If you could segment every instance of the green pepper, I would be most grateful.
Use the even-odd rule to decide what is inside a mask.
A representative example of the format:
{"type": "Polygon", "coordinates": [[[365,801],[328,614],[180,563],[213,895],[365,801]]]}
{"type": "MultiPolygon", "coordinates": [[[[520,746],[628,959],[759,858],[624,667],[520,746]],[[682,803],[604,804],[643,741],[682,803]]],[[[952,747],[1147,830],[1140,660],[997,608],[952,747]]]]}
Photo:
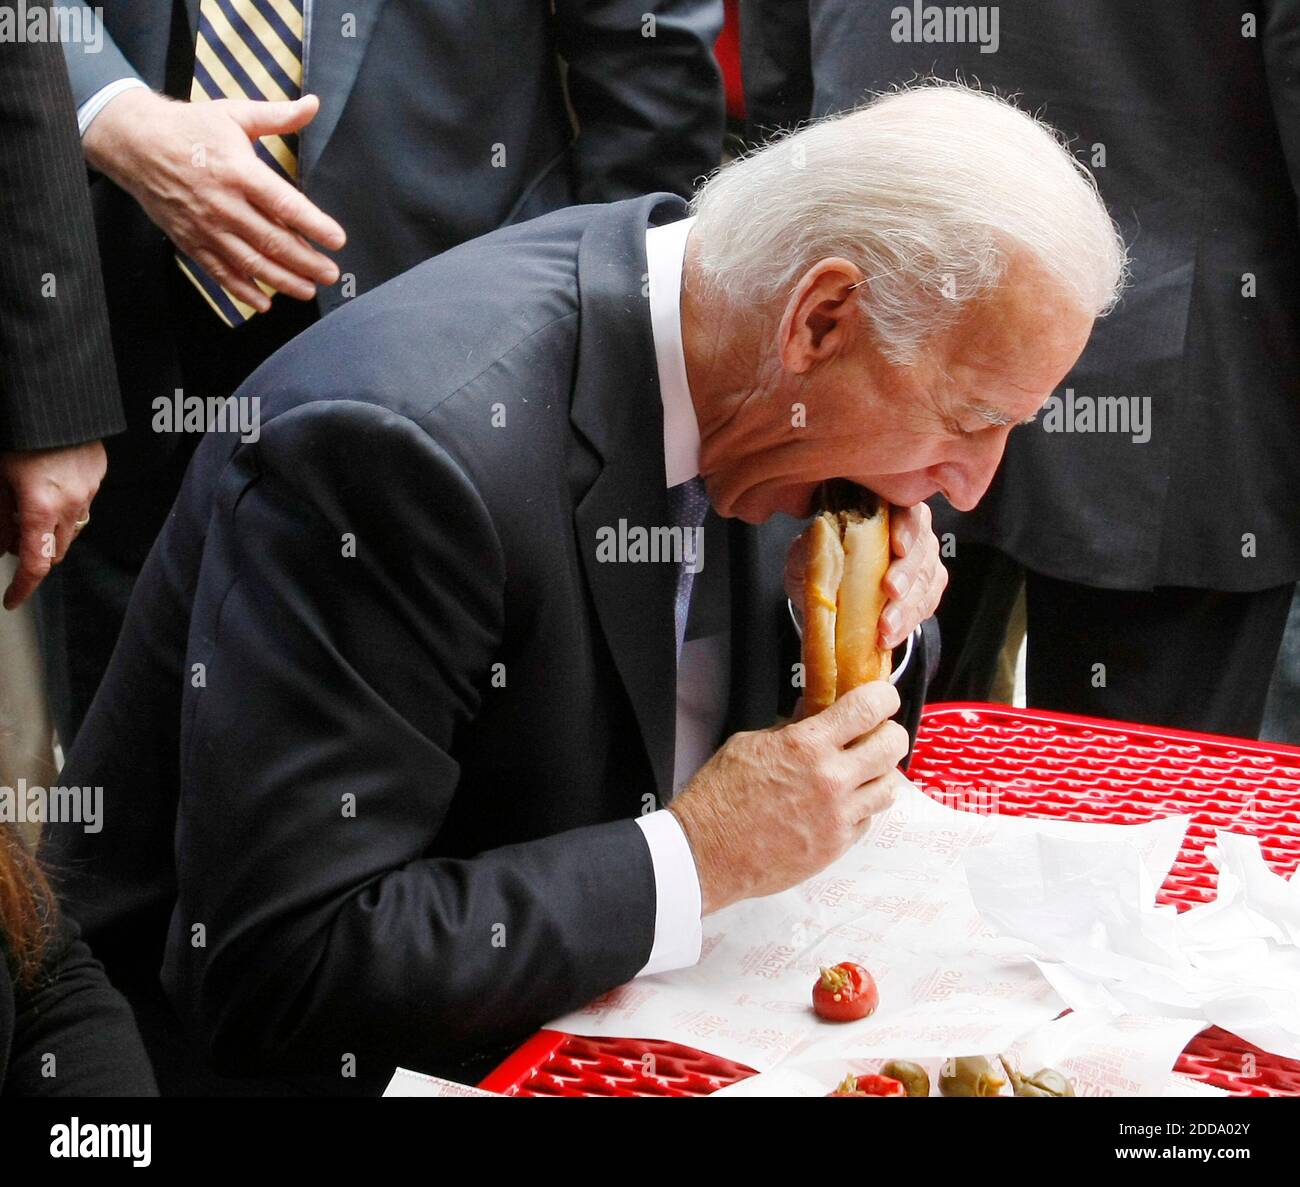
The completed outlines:
{"type": "Polygon", "coordinates": [[[891,1061],[882,1067],[882,1074],[897,1080],[903,1084],[909,1097],[928,1097],[930,1093],[930,1079],[925,1069],[918,1064],[908,1061],[891,1061]]]}
{"type": "Polygon", "coordinates": [[[939,1085],[942,1095],[956,1097],[986,1097],[997,1096],[1005,1081],[996,1076],[989,1061],[981,1056],[969,1056],[947,1060],[940,1071],[939,1085]]]}
{"type": "Polygon", "coordinates": [[[1013,1070],[1004,1056],[998,1056],[1012,1085],[1016,1097],[1075,1097],[1071,1081],[1060,1072],[1051,1068],[1041,1068],[1031,1076],[1024,1076],[1013,1070]]]}

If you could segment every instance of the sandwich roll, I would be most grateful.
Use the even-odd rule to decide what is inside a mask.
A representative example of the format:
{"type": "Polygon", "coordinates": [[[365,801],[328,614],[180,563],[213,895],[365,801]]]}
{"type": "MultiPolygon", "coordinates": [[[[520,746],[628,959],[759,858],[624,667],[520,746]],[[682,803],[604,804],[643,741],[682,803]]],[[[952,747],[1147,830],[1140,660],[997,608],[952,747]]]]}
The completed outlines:
{"type": "Polygon", "coordinates": [[[868,491],[844,480],[835,480],[824,484],[821,497],[822,510],[804,534],[805,566],[803,597],[803,628],[804,700],[807,713],[819,712],[856,686],[890,676],[892,653],[878,646],[879,618],[889,598],[882,583],[891,559],[889,505],[868,491]]]}
{"type": "Polygon", "coordinates": [[[838,666],[836,646],[838,610],[837,595],[843,576],[845,552],[837,526],[830,515],[820,514],[806,532],[804,599],[802,610],[803,631],[802,640],[805,685],[804,698],[808,712],[815,712],[828,706],[836,700],[838,666]]]}
{"type": "Polygon", "coordinates": [[[841,514],[844,566],[839,592],[836,634],[836,695],[840,696],[864,683],[889,678],[893,652],[877,647],[879,621],[888,598],[882,583],[891,558],[888,509],[882,506],[878,513],[869,518],[851,518],[841,514]]]}

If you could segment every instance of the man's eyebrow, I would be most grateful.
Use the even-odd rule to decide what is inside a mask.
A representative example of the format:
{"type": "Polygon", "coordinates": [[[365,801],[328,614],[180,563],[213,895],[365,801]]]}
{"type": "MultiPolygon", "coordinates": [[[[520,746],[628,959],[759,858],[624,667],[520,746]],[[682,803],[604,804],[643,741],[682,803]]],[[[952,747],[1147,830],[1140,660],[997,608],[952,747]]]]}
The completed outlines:
{"type": "Polygon", "coordinates": [[[969,409],[991,426],[1002,427],[1013,424],[1012,418],[1002,411],[982,404],[969,404],[969,409]]]}
{"type": "Polygon", "coordinates": [[[1002,427],[1014,424],[1018,427],[1033,423],[1037,417],[1037,413],[1023,420],[1016,422],[1009,416],[1000,410],[981,404],[971,404],[967,406],[971,412],[978,416],[991,426],[1002,427]]]}

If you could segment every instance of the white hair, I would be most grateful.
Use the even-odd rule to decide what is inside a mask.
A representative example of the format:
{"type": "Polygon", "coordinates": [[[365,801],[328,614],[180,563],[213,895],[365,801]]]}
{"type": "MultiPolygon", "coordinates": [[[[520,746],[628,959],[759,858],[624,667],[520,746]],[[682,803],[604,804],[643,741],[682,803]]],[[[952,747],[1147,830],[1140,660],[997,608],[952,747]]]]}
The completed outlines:
{"type": "Polygon", "coordinates": [[[860,267],[866,279],[858,293],[884,355],[899,365],[911,363],[929,336],[957,322],[965,304],[997,286],[1012,253],[1024,249],[1068,290],[1087,314],[1103,316],[1117,301],[1127,276],[1127,252],[1088,169],[1074,157],[1051,128],[1000,97],[956,83],[929,81],[884,94],[858,110],[817,121],[725,166],[702,185],[692,201],[700,278],[711,295],[736,305],[761,304],[786,294],[807,268],[820,259],[840,256],[860,267]]]}

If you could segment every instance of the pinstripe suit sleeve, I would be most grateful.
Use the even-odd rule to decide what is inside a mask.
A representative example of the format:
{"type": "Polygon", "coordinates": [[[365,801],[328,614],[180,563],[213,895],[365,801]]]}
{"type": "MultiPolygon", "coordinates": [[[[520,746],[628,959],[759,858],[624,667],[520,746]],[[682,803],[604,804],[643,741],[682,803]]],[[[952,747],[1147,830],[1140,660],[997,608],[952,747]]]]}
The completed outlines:
{"type": "Polygon", "coordinates": [[[0,450],[22,450],[79,444],[121,431],[124,427],[87,184],[73,102],[63,56],[58,43],[0,42],[0,450]]]}

